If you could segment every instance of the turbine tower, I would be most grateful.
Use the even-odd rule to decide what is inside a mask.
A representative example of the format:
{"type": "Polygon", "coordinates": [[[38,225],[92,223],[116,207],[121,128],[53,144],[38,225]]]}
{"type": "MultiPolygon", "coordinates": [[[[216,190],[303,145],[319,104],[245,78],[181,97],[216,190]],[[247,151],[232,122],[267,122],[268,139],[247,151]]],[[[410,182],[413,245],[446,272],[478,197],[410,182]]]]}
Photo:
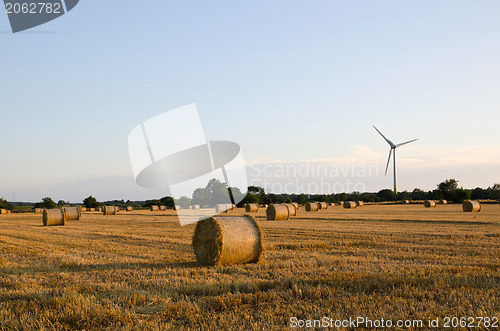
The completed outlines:
{"type": "Polygon", "coordinates": [[[375,129],[384,139],[390,146],[389,156],[388,159],[385,172],[386,176],[391,157],[391,153],[392,153],[393,159],[393,172],[394,192],[396,196],[397,194],[397,189],[396,168],[396,157],[395,152],[396,148],[401,146],[415,141],[419,139],[415,139],[401,143],[396,145],[393,143],[388,139],[374,126],[373,126],[375,129]]]}

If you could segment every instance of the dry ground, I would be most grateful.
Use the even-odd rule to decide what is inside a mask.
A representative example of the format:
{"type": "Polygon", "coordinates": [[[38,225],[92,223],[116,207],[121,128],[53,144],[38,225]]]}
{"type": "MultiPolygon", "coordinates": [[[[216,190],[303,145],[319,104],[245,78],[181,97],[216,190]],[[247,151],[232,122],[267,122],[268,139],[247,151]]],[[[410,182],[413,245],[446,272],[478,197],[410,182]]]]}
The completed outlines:
{"type": "MultiPolygon", "coordinates": [[[[41,214],[0,215],[0,329],[121,329],[286,329],[290,324],[290,318],[317,319],[326,316],[335,319],[364,316],[374,319],[421,319],[427,323],[428,318],[492,316],[500,316],[500,205],[484,205],[481,213],[463,214],[459,205],[447,205],[429,210],[420,205],[388,205],[384,206],[365,206],[354,211],[332,206],[326,211],[307,213],[302,207],[292,221],[266,222],[264,210],[254,214],[260,222],[264,233],[266,251],[260,263],[240,266],[220,267],[197,267],[190,243],[194,225],[180,227],[172,211],[164,212],[121,212],[116,216],[103,216],[97,213],[84,213],[82,220],[69,222],[63,227],[42,227],[41,214]]],[[[243,214],[243,209],[228,214],[243,214]]]]}

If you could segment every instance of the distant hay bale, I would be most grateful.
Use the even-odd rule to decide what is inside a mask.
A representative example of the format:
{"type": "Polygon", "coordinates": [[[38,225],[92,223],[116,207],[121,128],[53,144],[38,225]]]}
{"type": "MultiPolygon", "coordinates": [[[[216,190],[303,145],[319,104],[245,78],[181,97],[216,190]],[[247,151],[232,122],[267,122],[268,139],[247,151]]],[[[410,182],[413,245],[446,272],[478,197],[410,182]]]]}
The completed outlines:
{"type": "Polygon", "coordinates": [[[224,213],[228,212],[227,211],[227,207],[226,204],[217,204],[215,209],[217,214],[225,212],[224,213]]]}
{"type": "Polygon", "coordinates": [[[181,210],[181,206],[179,205],[174,205],[175,210],[181,210]]]}
{"type": "Polygon", "coordinates": [[[5,209],[0,209],[0,214],[7,214],[7,210],[5,209]]]}
{"type": "Polygon", "coordinates": [[[350,209],[358,208],[356,207],[358,206],[356,202],[352,201],[346,201],[345,203],[344,201],[343,208],[350,209]]]}
{"type": "Polygon", "coordinates": [[[330,203],[330,206],[335,206],[337,204],[335,203],[330,203]]]}
{"type": "Polygon", "coordinates": [[[245,212],[258,212],[258,205],[256,204],[246,204],[245,207],[245,212]]]}
{"type": "Polygon", "coordinates": [[[481,210],[481,206],[480,202],[472,200],[468,200],[463,202],[462,208],[464,212],[480,212],[481,210]]]}
{"type": "Polygon", "coordinates": [[[126,209],[127,212],[133,211],[133,207],[131,206],[127,206],[126,209]]]}
{"type": "Polygon", "coordinates": [[[259,261],[264,250],[262,230],[254,218],[249,215],[232,217],[230,216],[220,217],[222,216],[211,217],[198,222],[196,226],[192,241],[193,247],[198,263],[205,266],[231,265],[235,264],[254,263],[259,261]]]}
{"type": "Polygon", "coordinates": [[[325,202],[320,202],[316,203],[318,204],[318,209],[327,209],[327,203],[325,202]]]}
{"type": "Polygon", "coordinates": [[[7,210],[7,214],[10,214],[11,212],[11,210],[7,210]]]}
{"type": "Polygon", "coordinates": [[[116,208],[113,206],[103,206],[102,209],[103,215],[116,215],[116,208]]]}
{"type": "Polygon", "coordinates": [[[102,212],[102,208],[97,208],[96,211],[98,212],[102,212]]]}
{"type": "Polygon", "coordinates": [[[43,226],[51,226],[64,225],[66,220],[66,213],[64,209],[44,209],[43,214],[43,226]]]}
{"type": "Polygon", "coordinates": [[[362,201],[356,201],[356,203],[357,207],[361,207],[364,206],[364,202],[362,201]]]}
{"type": "Polygon", "coordinates": [[[199,210],[200,209],[200,205],[193,205],[192,208],[194,210],[199,210]]]}
{"type": "Polygon", "coordinates": [[[314,211],[318,211],[319,209],[319,205],[317,203],[313,202],[308,202],[307,204],[306,202],[305,208],[306,212],[314,211]]]}
{"type": "Polygon", "coordinates": [[[87,208],[85,207],[80,207],[82,212],[87,212],[87,208]]]}
{"type": "Polygon", "coordinates": [[[448,203],[447,200],[441,199],[439,202],[439,204],[447,204],[448,203]]]}
{"type": "Polygon", "coordinates": [[[338,204],[339,206],[343,206],[344,205],[344,201],[340,201],[338,204]]]}
{"type": "Polygon", "coordinates": [[[159,206],[157,205],[151,205],[150,207],[150,211],[159,211],[159,206]]]}
{"type": "Polygon", "coordinates": [[[166,211],[167,209],[168,208],[164,205],[160,205],[159,208],[160,211],[166,211]]]}
{"type": "Polygon", "coordinates": [[[266,211],[267,220],[288,220],[289,218],[289,211],[286,205],[282,204],[275,204],[269,206],[266,211]]]}
{"type": "Polygon", "coordinates": [[[120,212],[121,209],[119,208],[121,207],[115,206],[115,211],[116,213],[120,212]]]}
{"type": "Polygon", "coordinates": [[[293,204],[295,207],[298,212],[299,207],[300,207],[299,203],[295,202],[290,203],[293,204]]]}
{"type": "Polygon", "coordinates": [[[43,213],[43,208],[35,208],[34,211],[36,213],[43,213]]]}
{"type": "Polygon", "coordinates": [[[89,208],[90,213],[91,212],[95,212],[95,208],[89,208]]]}
{"type": "Polygon", "coordinates": [[[287,206],[289,217],[296,216],[296,211],[297,213],[295,205],[291,204],[285,204],[286,208],[287,206]]]}
{"type": "Polygon", "coordinates": [[[65,212],[66,216],[66,220],[79,220],[81,217],[83,208],[79,207],[64,207],[61,209],[65,212]]]}
{"type": "Polygon", "coordinates": [[[427,208],[436,208],[436,202],[433,200],[425,200],[424,203],[424,207],[427,208]]]}

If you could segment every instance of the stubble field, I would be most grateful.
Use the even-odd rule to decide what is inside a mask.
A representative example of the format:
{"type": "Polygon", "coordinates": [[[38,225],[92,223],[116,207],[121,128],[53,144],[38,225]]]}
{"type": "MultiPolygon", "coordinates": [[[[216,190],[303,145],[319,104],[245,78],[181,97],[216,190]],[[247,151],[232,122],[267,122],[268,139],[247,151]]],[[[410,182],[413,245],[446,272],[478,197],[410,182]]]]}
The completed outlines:
{"type": "MultiPolygon", "coordinates": [[[[104,216],[98,213],[84,213],[80,221],[68,221],[64,227],[42,227],[41,214],[13,214],[0,216],[0,329],[38,330],[91,329],[211,329],[286,329],[297,320],[312,320],[326,317],[336,320],[364,317],[374,320],[421,320],[426,325],[429,319],[440,318],[441,328],[444,317],[500,317],[500,205],[484,205],[481,213],[462,213],[460,205],[440,205],[435,209],[426,209],[421,205],[382,205],[349,210],[336,206],[320,212],[307,212],[301,207],[297,216],[288,221],[266,222],[264,209],[253,214],[261,224],[266,250],[260,263],[225,267],[198,267],[191,246],[194,225],[180,227],[173,211],[161,212],[140,211],[122,212],[115,216],[104,216]]],[[[243,208],[228,213],[228,215],[244,214],[243,208]]],[[[419,329],[417,324],[406,329],[419,329]]]]}

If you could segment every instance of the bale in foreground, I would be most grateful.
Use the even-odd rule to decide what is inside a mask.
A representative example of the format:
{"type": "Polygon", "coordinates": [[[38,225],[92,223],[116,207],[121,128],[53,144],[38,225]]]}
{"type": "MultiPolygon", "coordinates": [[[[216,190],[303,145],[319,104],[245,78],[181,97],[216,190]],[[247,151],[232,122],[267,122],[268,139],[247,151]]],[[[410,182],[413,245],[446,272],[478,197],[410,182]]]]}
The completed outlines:
{"type": "Polygon", "coordinates": [[[229,216],[223,217],[218,216],[205,219],[197,223],[192,242],[196,258],[199,264],[207,266],[226,265],[250,263],[255,263],[259,261],[264,250],[262,233],[259,225],[252,216],[247,215],[233,217],[229,216]]]}
{"type": "Polygon", "coordinates": [[[424,207],[427,208],[436,208],[436,202],[433,200],[425,200],[424,203],[424,207]]]}
{"type": "Polygon", "coordinates": [[[481,205],[478,201],[468,200],[469,201],[464,201],[462,208],[464,212],[480,212],[481,210],[481,205]]]}
{"type": "Polygon", "coordinates": [[[258,212],[258,205],[256,204],[246,204],[245,207],[245,212],[258,212]]]}
{"type": "Polygon", "coordinates": [[[298,204],[300,203],[294,202],[290,203],[293,204],[295,206],[296,210],[298,210],[300,205],[298,204]]]}
{"type": "Polygon", "coordinates": [[[311,203],[307,202],[305,206],[305,210],[308,212],[313,211],[318,211],[319,207],[320,206],[316,203],[311,203]]]}
{"type": "Polygon", "coordinates": [[[79,207],[64,207],[62,208],[66,214],[66,220],[79,220],[81,217],[83,208],[79,207]]]}
{"type": "Polygon", "coordinates": [[[43,226],[49,226],[64,225],[66,220],[66,213],[64,209],[44,209],[43,214],[43,226]]]}
{"type": "Polygon", "coordinates": [[[282,204],[274,204],[276,205],[271,205],[267,208],[266,212],[267,220],[288,220],[290,216],[289,214],[289,210],[286,205],[282,204]]]}

